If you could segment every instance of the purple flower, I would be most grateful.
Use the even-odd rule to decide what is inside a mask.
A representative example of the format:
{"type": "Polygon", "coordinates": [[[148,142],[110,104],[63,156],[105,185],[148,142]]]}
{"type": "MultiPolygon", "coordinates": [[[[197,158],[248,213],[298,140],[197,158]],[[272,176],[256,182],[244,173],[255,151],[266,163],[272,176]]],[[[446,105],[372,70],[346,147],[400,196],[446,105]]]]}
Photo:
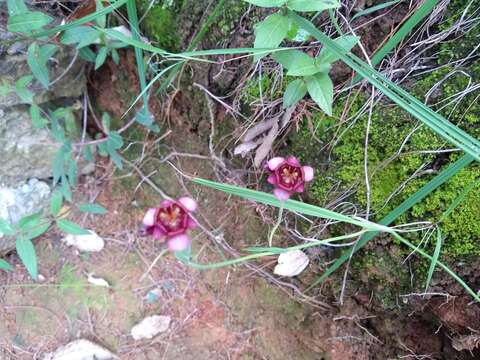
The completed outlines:
{"type": "Polygon", "coordinates": [[[266,168],[270,173],[267,181],[275,187],[273,191],[274,195],[281,201],[287,200],[290,196],[296,192],[302,193],[305,187],[305,183],[313,180],[314,174],[313,168],[309,166],[302,166],[296,157],[292,156],[288,156],[286,159],[279,157],[275,157],[269,160],[266,165],[266,168]]]}
{"type": "Polygon", "coordinates": [[[168,246],[171,251],[181,251],[186,249],[190,243],[190,238],[186,235],[187,230],[195,228],[197,224],[189,214],[197,209],[197,204],[195,200],[189,197],[181,197],[176,201],[166,200],[161,202],[159,208],[150,208],[145,215],[143,219],[144,231],[147,235],[151,235],[156,239],[166,239],[168,246]]]}

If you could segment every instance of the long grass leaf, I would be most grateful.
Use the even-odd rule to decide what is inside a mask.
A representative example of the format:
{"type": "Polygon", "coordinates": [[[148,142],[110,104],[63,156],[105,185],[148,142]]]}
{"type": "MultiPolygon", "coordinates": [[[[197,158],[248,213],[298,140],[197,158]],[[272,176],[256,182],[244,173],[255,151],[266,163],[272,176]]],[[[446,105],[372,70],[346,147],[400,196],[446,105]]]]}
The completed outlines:
{"type": "MultiPolygon", "coordinates": [[[[472,157],[468,155],[464,155],[458,160],[452,164],[431,180],[401,204],[384,217],[379,223],[386,226],[389,225],[401,215],[403,214],[416,204],[422,200],[432,192],[473,161],[472,157]]],[[[325,272],[310,285],[306,290],[309,290],[321,283],[326,279],[350,258],[352,251],[356,252],[362,248],[372,239],[380,233],[378,232],[368,232],[359,239],[355,247],[350,250],[346,251],[331,265],[327,268],[325,272]]]]}
{"type": "Polygon", "coordinates": [[[308,32],[330,50],[336,54],[342,61],[369,81],[373,85],[403,109],[421,121],[428,126],[440,136],[457,146],[480,162],[480,142],[461,129],[454,125],[394,83],[372,68],[356,56],[350,53],[346,55],[339,46],[325,34],[317,29],[310,21],[290,11],[289,15],[299,26],[308,32]]]}
{"type": "Polygon", "coordinates": [[[437,239],[435,248],[433,256],[430,265],[427,276],[426,284],[425,288],[425,292],[427,292],[430,285],[434,270],[437,265],[440,252],[442,244],[442,236],[440,228],[437,227],[437,239]]]}

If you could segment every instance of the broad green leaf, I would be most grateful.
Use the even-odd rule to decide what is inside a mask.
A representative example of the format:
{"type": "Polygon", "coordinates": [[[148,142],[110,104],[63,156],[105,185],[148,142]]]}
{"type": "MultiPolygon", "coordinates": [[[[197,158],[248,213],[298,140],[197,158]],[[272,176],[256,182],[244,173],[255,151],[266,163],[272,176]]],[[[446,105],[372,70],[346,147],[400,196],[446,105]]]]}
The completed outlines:
{"type": "Polygon", "coordinates": [[[0,85],[0,97],[4,97],[8,95],[12,90],[10,84],[4,79],[3,79],[0,85]]]}
{"type": "Polygon", "coordinates": [[[22,236],[27,239],[32,240],[40,236],[46,232],[50,227],[51,223],[50,221],[46,221],[46,222],[41,223],[34,227],[24,232],[22,236]]]}
{"type": "Polygon", "coordinates": [[[2,259],[0,259],[0,270],[8,271],[12,271],[13,269],[13,267],[6,261],[2,259]]]}
{"type": "MultiPolygon", "coordinates": [[[[100,28],[105,28],[106,24],[106,15],[101,15],[96,18],[96,22],[100,28]]],[[[96,12],[99,12],[103,10],[104,8],[102,0],[96,0],[96,12]]]]}
{"type": "Polygon", "coordinates": [[[328,9],[332,9],[340,7],[340,2],[337,0],[288,0],[286,3],[287,7],[291,10],[303,12],[320,11],[328,9]]]}
{"type": "Polygon", "coordinates": [[[329,70],[329,64],[317,64],[314,58],[301,51],[297,50],[288,50],[286,51],[279,51],[272,54],[272,57],[281,64],[288,70],[286,75],[293,76],[307,76],[315,74],[320,72],[324,72],[329,70]]]}
{"type": "Polygon", "coordinates": [[[123,167],[122,159],[121,158],[117,152],[113,149],[112,149],[107,146],[107,150],[108,154],[118,169],[122,169],[123,167]]]}
{"type": "Polygon", "coordinates": [[[64,146],[62,146],[57,152],[54,157],[53,160],[53,164],[52,168],[53,172],[53,182],[52,184],[53,186],[57,184],[62,176],[64,175],[65,171],[65,160],[66,150],[64,146]]]}
{"type": "Polygon", "coordinates": [[[36,105],[32,104],[30,107],[30,113],[33,127],[37,129],[45,128],[48,124],[48,120],[45,118],[41,117],[40,108],[36,105]]]}
{"type": "Polygon", "coordinates": [[[107,147],[109,147],[116,150],[117,149],[121,148],[123,145],[123,140],[121,136],[118,132],[114,131],[111,131],[108,136],[107,147]]]}
{"type": "Polygon", "coordinates": [[[37,261],[35,249],[33,244],[31,240],[26,238],[20,237],[16,239],[16,250],[18,255],[22,262],[25,266],[31,277],[36,280],[38,275],[37,261]]]}
{"type": "Polygon", "coordinates": [[[333,84],[330,78],[327,73],[320,73],[306,78],[307,90],[311,97],[317,104],[327,115],[332,116],[333,90],[333,84]]]}
{"type": "Polygon", "coordinates": [[[50,211],[51,215],[56,216],[59,214],[62,206],[63,201],[63,197],[61,192],[57,190],[53,193],[53,194],[50,201],[50,211]]]}
{"type": "Polygon", "coordinates": [[[96,59],[96,54],[88,47],[84,47],[80,49],[79,50],[79,56],[84,60],[90,62],[95,63],[96,59]]]}
{"type": "Polygon", "coordinates": [[[27,87],[31,82],[33,80],[33,76],[31,75],[26,75],[18,79],[15,83],[15,91],[18,97],[24,102],[28,103],[32,103],[33,101],[33,94],[27,87]]]}
{"type": "Polygon", "coordinates": [[[44,26],[50,23],[53,19],[49,16],[41,12],[27,12],[10,16],[8,20],[7,29],[11,32],[29,33],[33,30],[39,30],[44,26]]]}
{"type": "Polygon", "coordinates": [[[59,219],[55,222],[60,230],[66,233],[76,235],[87,235],[91,233],[89,231],[84,229],[79,225],[71,221],[64,219],[59,219]]]}
{"type": "Polygon", "coordinates": [[[307,87],[304,79],[298,79],[289,83],[285,91],[283,98],[283,107],[286,108],[290,107],[294,105],[304,97],[307,91],[307,87]]]}
{"type": "Polygon", "coordinates": [[[15,232],[11,225],[5,219],[1,218],[0,219],[0,234],[11,235],[13,235],[15,232]]]}
{"type": "Polygon", "coordinates": [[[262,7],[279,7],[283,6],[286,2],[288,0],[244,0],[247,2],[254,5],[262,7]]]}
{"type": "Polygon", "coordinates": [[[28,9],[25,4],[23,0],[7,0],[8,15],[11,16],[29,12],[28,11],[28,9]]]}
{"type": "Polygon", "coordinates": [[[85,160],[89,162],[93,162],[94,161],[92,149],[91,147],[92,147],[96,146],[93,144],[91,145],[85,145],[82,150],[82,153],[85,160]]]}
{"type": "Polygon", "coordinates": [[[111,55],[112,59],[114,62],[114,63],[118,65],[120,61],[120,58],[118,52],[115,48],[112,48],[111,51],[111,55]]]}
{"type": "Polygon", "coordinates": [[[111,124],[111,119],[110,115],[106,112],[105,111],[102,115],[102,119],[101,119],[103,130],[107,133],[109,133],[111,124]]]}
{"type": "Polygon", "coordinates": [[[78,177],[78,170],[77,163],[74,158],[69,158],[68,163],[68,179],[71,186],[74,187],[76,186],[78,177]]]}
{"type": "Polygon", "coordinates": [[[102,215],[107,213],[109,211],[102,206],[98,204],[92,203],[87,203],[85,204],[80,204],[78,207],[80,211],[89,213],[102,215]]]}
{"type": "Polygon", "coordinates": [[[435,248],[430,265],[427,276],[426,284],[425,288],[425,292],[427,292],[430,285],[434,270],[437,265],[440,252],[442,245],[442,236],[440,228],[437,227],[437,239],[435,248]]]}
{"type": "MultiPolygon", "coordinates": [[[[334,39],[334,42],[344,50],[344,54],[348,53],[358,42],[359,38],[355,36],[349,35],[345,35],[334,39]]],[[[329,48],[323,47],[318,58],[318,63],[332,63],[340,59],[340,56],[327,49],[329,48]]]]}
{"type": "Polygon", "coordinates": [[[38,81],[47,89],[49,84],[49,77],[48,68],[46,62],[48,59],[43,58],[40,53],[40,49],[37,43],[33,42],[28,48],[27,57],[27,62],[33,74],[38,81]]]}
{"type": "Polygon", "coordinates": [[[73,198],[72,195],[72,191],[68,180],[65,174],[63,174],[60,181],[61,185],[60,190],[65,200],[69,201],[67,202],[72,202],[73,198]]]}
{"type": "Polygon", "coordinates": [[[66,30],[63,34],[60,41],[64,44],[69,45],[77,44],[77,49],[82,48],[96,42],[100,34],[97,30],[89,26],[79,26],[74,28],[66,30]]]}
{"type": "Polygon", "coordinates": [[[96,70],[101,67],[104,63],[107,57],[108,51],[108,47],[104,46],[99,50],[95,60],[95,70],[96,70]]]}
{"type": "Polygon", "coordinates": [[[53,44],[46,44],[41,46],[40,47],[40,54],[41,58],[45,60],[45,62],[49,60],[55,53],[58,49],[58,46],[53,44]]]}
{"type": "MultiPolygon", "coordinates": [[[[287,34],[289,29],[289,19],[279,13],[276,13],[271,15],[266,18],[261,22],[256,25],[255,30],[255,35],[254,48],[274,48],[278,47],[287,34]]],[[[254,61],[257,61],[268,54],[255,54],[254,57],[254,61]]]]}
{"type": "Polygon", "coordinates": [[[17,227],[23,231],[29,230],[39,225],[41,220],[41,218],[40,213],[33,213],[35,214],[28,215],[21,218],[16,225],[17,227]]]}

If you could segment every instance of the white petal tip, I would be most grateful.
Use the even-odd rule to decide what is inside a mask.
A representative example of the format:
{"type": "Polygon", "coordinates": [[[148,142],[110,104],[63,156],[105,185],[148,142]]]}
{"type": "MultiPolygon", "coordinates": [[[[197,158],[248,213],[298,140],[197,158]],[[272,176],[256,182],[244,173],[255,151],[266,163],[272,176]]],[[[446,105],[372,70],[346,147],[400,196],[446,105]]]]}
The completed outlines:
{"type": "Polygon", "coordinates": [[[271,159],[270,159],[267,163],[268,168],[272,171],[274,171],[281,163],[285,161],[285,159],[281,157],[275,157],[271,159]]]}
{"type": "Polygon", "coordinates": [[[154,208],[150,208],[145,215],[142,222],[146,226],[153,226],[155,222],[155,217],[156,209],[154,208]]]}
{"type": "Polygon", "coordinates": [[[313,180],[314,176],[314,170],[312,167],[308,166],[303,166],[304,178],[305,181],[308,182],[313,180]]]}
{"type": "Polygon", "coordinates": [[[193,212],[194,211],[197,209],[197,202],[193,199],[189,197],[183,197],[178,200],[178,202],[179,202],[189,211],[193,212]]]}

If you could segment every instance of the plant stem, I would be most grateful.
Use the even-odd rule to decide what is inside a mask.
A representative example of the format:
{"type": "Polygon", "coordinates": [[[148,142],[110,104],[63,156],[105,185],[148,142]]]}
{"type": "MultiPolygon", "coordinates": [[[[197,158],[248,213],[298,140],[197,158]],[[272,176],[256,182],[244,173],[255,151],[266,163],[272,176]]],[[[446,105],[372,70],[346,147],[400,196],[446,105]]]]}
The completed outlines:
{"type": "Polygon", "coordinates": [[[269,235],[268,240],[269,247],[272,247],[273,237],[280,224],[282,220],[283,210],[284,209],[282,205],[279,209],[278,218],[276,223],[271,231],[269,235]]]}

